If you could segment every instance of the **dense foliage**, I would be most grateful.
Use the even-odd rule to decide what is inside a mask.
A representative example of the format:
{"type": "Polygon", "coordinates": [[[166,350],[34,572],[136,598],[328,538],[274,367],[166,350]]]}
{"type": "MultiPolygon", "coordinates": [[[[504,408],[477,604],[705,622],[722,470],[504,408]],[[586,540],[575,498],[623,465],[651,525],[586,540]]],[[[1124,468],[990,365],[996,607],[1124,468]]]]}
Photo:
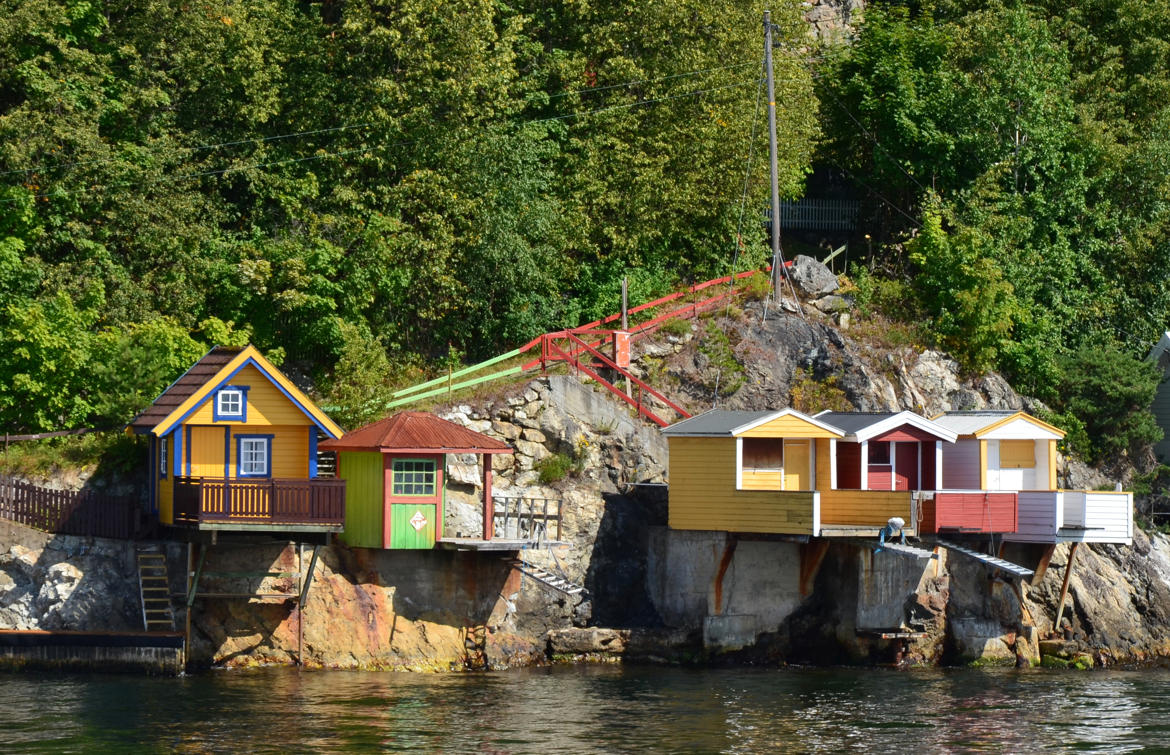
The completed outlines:
{"type": "MultiPolygon", "coordinates": [[[[267,353],[313,370],[338,402],[355,406],[382,395],[387,381],[436,357],[473,358],[497,354],[547,329],[571,325],[617,309],[620,278],[628,274],[635,301],[686,280],[724,274],[731,264],[758,89],[762,6],[730,2],[570,3],[405,0],[395,4],[293,1],[176,3],[163,0],[9,0],[0,19],[0,426],[11,432],[124,422],[210,344],[251,340],[267,353]]],[[[798,195],[818,127],[811,74],[801,60],[782,54],[777,64],[782,113],[781,183],[786,195],[798,195]]],[[[759,216],[767,161],[755,160],[741,268],[763,259],[759,216]]],[[[771,6],[784,40],[803,36],[798,5],[794,0],[771,6]]],[[[755,128],[759,156],[765,132],[755,128]]]]}
{"type": "Polygon", "coordinates": [[[885,273],[909,283],[930,331],[972,370],[999,368],[1020,390],[1042,398],[1110,438],[1079,444],[1088,456],[1127,449],[1133,439],[1151,437],[1145,397],[1153,389],[1148,372],[1138,364],[1170,319],[1170,16],[1170,4],[1098,0],[1059,3],[1046,0],[925,0],[872,4],[854,44],[838,49],[824,68],[820,93],[827,137],[822,159],[847,174],[868,197],[868,220],[885,273]],[[1141,387],[1118,402],[1098,389],[1109,386],[1111,372],[1141,387]]]}

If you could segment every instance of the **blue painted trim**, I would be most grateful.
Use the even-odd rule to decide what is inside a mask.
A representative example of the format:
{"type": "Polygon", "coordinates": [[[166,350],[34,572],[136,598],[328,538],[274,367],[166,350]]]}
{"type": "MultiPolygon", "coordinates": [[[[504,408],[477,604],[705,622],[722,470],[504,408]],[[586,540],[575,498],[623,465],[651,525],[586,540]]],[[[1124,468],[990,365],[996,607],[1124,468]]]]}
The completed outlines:
{"type": "Polygon", "coordinates": [[[211,395],[211,399],[213,407],[213,421],[217,422],[224,421],[235,421],[247,423],[248,397],[248,392],[252,386],[227,385],[217,389],[211,395]],[[219,399],[221,394],[229,391],[240,392],[240,412],[235,414],[221,414],[219,408],[219,399]]]}
{"type": "Polygon", "coordinates": [[[230,478],[230,446],[231,430],[230,426],[224,427],[224,479],[230,478]]]}
{"type": "Polygon", "coordinates": [[[173,476],[182,476],[182,449],[183,451],[182,435],[181,431],[176,430],[169,435],[172,439],[173,476]]]}
{"type": "Polygon", "coordinates": [[[236,448],[237,460],[236,469],[238,478],[272,478],[272,468],[273,434],[242,434],[236,436],[236,448]],[[258,439],[266,439],[266,473],[262,474],[247,474],[243,473],[240,465],[242,456],[241,451],[242,441],[246,439],[258,439]]]}
{"type": "MultiPolygon", "coordinates": [[[[249,357],[240,365],[216,385],[209,396],[214,396],[215,391],[227,384],[239,371],[250,365],[254,366],[258,371],[268,379],[270,383],[289,399],[314,425],[331,438],[340,437],[333,433],[319,422],[306,407],[292,396],[253,358],[249,357]]],[[[167,430],[182,423],[193,413],[199,409],[203,402],[194,406],[176,420],[167,430]]]]}
{"type": "Polygon", "coordinates": [[[317,433],[317,427],[311,426],[307,428],[309,435],[309,478],[314,480],[318,475],[318,451],[317,446],[318,442],[317,433]]]}

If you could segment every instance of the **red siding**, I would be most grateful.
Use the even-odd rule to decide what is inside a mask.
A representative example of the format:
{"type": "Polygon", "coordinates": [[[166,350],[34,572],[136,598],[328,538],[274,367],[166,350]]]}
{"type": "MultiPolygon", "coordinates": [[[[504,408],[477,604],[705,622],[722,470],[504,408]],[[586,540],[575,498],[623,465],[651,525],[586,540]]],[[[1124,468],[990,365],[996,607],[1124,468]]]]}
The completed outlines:
{"type": "Polygon", "coordinates": [[[872,490],[892,490],[891,485],[892,469],[890,465],[869,465],[867,477],[867,489],[872,490]]]}
{"type": "Polygon", "coordinates": [[[920,485],[920,489],[925,490],[934,490],[936,486],[936,450],[934,442],[924,442],[922,445],[922,464],[920,485]]]}
{"type": "Polygon", "coordinates": [[[837,489],[861,489],[860,458],[860,444],[838,441],[836,445],[837,453],[837,489]]]}
{"type": "Polygon", "coordinates": [[[991,533],[1015,532],[1017,525],[1017,494],[1013,492],[997,492],[956,493],[940,492],[934,495],[934,519],[929,530],[924,506],[922,532],[936,532],[940,530],[960,530],[966,532],[991,533]]]}
{"type": "Polygon", "coordinates": [[[908,424],[905,424],[882,435],[871,438],[871,442],[880,441],[928,441],[932,443],[940,438],[937,436],[908,424]]]}
{"type": "Polygon", "coordinates": [[[915,490],[919,489],[918,465],[919,445],[916,441],[915,443],[898,443],[895,447],[897,472],[895,482],[896,490],[915,490]]]}

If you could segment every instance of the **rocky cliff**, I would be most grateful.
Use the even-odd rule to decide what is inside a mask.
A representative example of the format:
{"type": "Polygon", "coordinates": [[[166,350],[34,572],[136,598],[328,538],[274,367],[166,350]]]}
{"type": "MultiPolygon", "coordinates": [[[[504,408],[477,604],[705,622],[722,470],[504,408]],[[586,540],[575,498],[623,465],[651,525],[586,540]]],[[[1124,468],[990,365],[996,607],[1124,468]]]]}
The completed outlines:
{"type": "MultiPolygon", "coordinates": [[[[294,661],[324,666],[439,669],[513,666],[543,657],[548,637],[555,652],[685,657],[701,652],[714,600],[724,633],[745,630],[734,613],[756,611],[770,624],[727,653],[729,658],[820,663],[888,660],[889,645],[853,631],[876,562],[837,544],[826,555],[810,594],[801,596],[794,581],[801,557],[797,543],[742,543],[726,566],[726,594],[711,593],[712,574],[728,544],[720,532],[680,539],[665,528],[667,449],[661,433],[597,387],[570,374],[552,374],[435,408],[439,414],[512,443],[516,455],[495,457],[496,492],[561,499],[565,548],[527,553],[528,558],[585,586],[588,593],[572,598],[553,592],[511,569],[498,555],[367,551],[325,548],[303,614],[286,601],[198,601],[192,618],[193,658],[224,665],[294,661]],[[765,611],[756,606],[770,590],[782,593],[765,611]]],[[[667,329],[635,343],[633,370],[695,413],[708,408],[801,408],[910,409],[929,414],[954,408],[1038,408],[996,375],[964,375],[947,355],[921,348],[892,324],[861,319],[831,275],[802,259],[793,271],[801,300],[778,308],[765,302],[740,303],[714,316],[667,329]]],[[[1100,663],[1132,662],[1170,656],[1170,539],[1138,531],[1132,547],[1082,546],[1078,552],[1060,632],[1052,625],[1070,548],[1059,546],[1035,584],[1005,580],[977,562],[942,552],[938,560],[898,576],[908,588],[894,606],[923,637],[910,644],[908,657],[923,663],[1036,660],[1042,636],[1060,636],[1064,656],[1087,654],[1100,663]]],[[[138,620],[132,549],[107,543],[37,535],[10,527],[0,532],[0,625],[11,628],[137,628],[138,620]]],[[[474,532],[478,525],[476,460],[453,458],[446,530],[474,532]]],[[[220,556],[219,571],[293,569],[299,554],[289,544],[271,544],[220,556]]],[[[1090,470],[1067,464],[1061,472],[1070,486],[1111,484],[1090,470]]],[[[1022,563],[1040,562],[1036,547],[1013,546],[1004,553],[1022,563]]],[[[186,554],[175,548],[172,574],[183,574],[186,554]]],[[[249,584],[258,592],[287,590],[288,584],[249,584]]]]}

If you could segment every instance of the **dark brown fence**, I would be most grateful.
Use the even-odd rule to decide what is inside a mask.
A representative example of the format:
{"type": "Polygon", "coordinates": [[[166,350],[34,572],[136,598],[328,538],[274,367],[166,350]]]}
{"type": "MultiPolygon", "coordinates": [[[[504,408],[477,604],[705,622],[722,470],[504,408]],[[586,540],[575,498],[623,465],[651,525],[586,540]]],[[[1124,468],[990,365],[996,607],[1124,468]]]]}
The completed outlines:
{"type": "Polygon", "coordinates": [[[250,480],[178,477],[174,484],[174,507],[176,523],[229,522],[248,524],[315,524],[340,526],[344,524],[346,482],[339,479],[274,479],[250,480]]]}
{"type": "Polygon", "coordinates": [[[132,539],[138,534],[140,504],[136,496],[112,496],[90,490],[72,491],[55,490],[0,476],[0,518],[54,534],[132,539]]]}

